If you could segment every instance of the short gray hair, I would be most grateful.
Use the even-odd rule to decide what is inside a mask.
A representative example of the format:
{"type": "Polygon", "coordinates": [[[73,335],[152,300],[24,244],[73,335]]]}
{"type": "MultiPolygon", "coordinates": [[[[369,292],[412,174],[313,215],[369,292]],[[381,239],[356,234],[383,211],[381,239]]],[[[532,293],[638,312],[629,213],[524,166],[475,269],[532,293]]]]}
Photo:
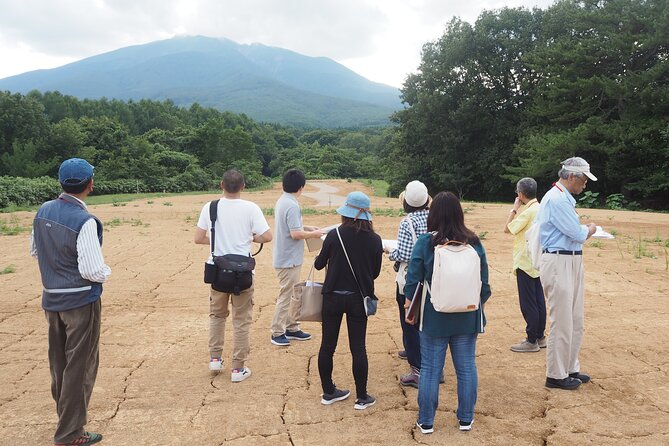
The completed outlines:
{"type": "Polygon", "coordinates": [[[583,158],[579,157],[571,157],[561,162],[562,166],[558,172],[559,178],[567,180],[571,174],[580,178],[586,177],[583,173],[579,173],[567,170],[563,166],[573,166],[584,167],[589,165],[583,158]]]}
{"type": "Polygon", "coordinates": [[[525,177],[518,181],[516,187],[517,192],[523,193],[529,200],[536,198],[537,192],[537,184],[534,179],[529,177],[525,177]]]}

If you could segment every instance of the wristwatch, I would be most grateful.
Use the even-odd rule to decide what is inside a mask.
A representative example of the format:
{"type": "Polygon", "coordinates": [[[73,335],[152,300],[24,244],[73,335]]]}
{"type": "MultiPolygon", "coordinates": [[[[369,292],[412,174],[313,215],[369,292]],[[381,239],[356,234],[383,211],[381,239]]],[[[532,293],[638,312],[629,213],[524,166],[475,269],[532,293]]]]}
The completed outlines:
{"type": "Polygon", "coordinates": [[[517,214],[517,210],[516,209],[512,209],[508,212],[515,214],[517,214]]]}

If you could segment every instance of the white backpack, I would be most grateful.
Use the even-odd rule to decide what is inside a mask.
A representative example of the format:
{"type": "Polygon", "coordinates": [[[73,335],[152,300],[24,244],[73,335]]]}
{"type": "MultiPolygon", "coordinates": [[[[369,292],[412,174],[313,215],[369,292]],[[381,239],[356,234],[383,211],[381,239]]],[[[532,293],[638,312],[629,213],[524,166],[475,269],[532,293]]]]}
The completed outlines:
{"type": "Polygon", "coordinates": [[[480,258],[475,250],[471,245],[455,241],[450,241],[444,244],[436,246],[434,250],[434,259],[432,279],[432,286],[425,282],[427,290],[431,294],[430,301],[436,311],[446,313],[456,313],[476,311],[479,307],[482,284],[480,276],[481,272],[480,258]]]}
{"type": "Polygon", "coordinates": [[[526,251],[533,268],[539,271],[540,263],[541,262],[542,248],[540,238],[540,225],[538,221],[539,214],[538,214],[530,227],[525,233],[526,247],[526,251]]]}

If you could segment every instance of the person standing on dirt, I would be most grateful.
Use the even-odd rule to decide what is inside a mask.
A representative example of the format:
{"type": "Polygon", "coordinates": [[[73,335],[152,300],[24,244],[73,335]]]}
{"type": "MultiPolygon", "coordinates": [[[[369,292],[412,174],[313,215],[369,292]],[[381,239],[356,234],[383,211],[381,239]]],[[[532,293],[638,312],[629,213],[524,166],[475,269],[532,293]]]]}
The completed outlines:
{"type": "MultiPolygon", "coordinates": [[[[272,241],[272,232],[259,206],[253,202],[241,199],[241,192],[245,187],[244,177],[241,172],[232,169],[225,172],[221,184],[223,196],[218,203],[215,226],[214,255],[219,256],[230,254],[249,256],[252,248],[252,242],[265,243],[272,241]]],[[[252,317],[254,286],[241,291],[239,295],[220,291],[210,288],[210,307],[209,346],[210,355],[209,370],[217,375],[222,369],[222,353],[224,342],[225,323],[232,307],[233,336],[234,340],[231,376],[231,382],[240,382],[251,376],[251,369],[245,366],[250,350],[250,332],[252,317]]],[[[196,244],[210,245],[209,234],[211,230],[210,208],[211,202],[207,202],[203,207],[198,221],[194,239],[196,244]]]]}
{"type": "Polygon", "coordinates": [[[374,295],[374,280],[380,274],[383,250],[381,237],[373,231],[369,197],[364,193],[358,191],[349,193],[344,204],[336,210],[342,217],[342,223],[337,230],[330,231],[326,237],[322,248],[315,260],[314,267],[319,270],[328,267],[323,287],[322,330],[322,339],[318,357],[318,366],[323,392],[321,403],[327,405],[346,399],[350,394],[350,390],[338,389],[332,379],[333,357],[337,346],[342,317],[346,315],[350,351],[353,357],[352,365],[357,397],[354,405],[354,409],[363,410],[375,404],[376,400],[373,396],[367,393],[368,361],[366,350],[366,332],[368,319],[361,292],[370,297],[374,295]]]}
{"type": "Polygon", "coordinates": [[[304,341],[312,338],[310,334],[300,330],[297,319],[297,308],[291,304],[293,296],[293,288],[300,280],[301,267],[304,259],[304,239],[320,238],[324,234],[319,228],[310,226],[303,226],[301,210],[298,201],[306,184],[306,179],[304,173],[296,169],[290,169],[284,173],[282,181],[283,193],[276,202],[274,214],[275,218],[275,241],[273,253],[273,265],[278,276],[280,289],[277,299],[271,327],[271,343],[278,346],[290,346],[290,340],[304,341]]]}
{"type": "Polygon", "coordinates": [[[516,189],[517,196],[511,209],[505,225],[504,232],[514,235],[513,250],[513,270],[517,280],[518,293],[521,312],[526,322],[526,339],[519,343],[511,346],[511,350],[515,352],[537,352],[546,347],[546,339],[544,335],[546,323],[546,308],[545,299],[538,270],[534,269],[527,253],[525,235],[535,219],[540,207],[539,203],[536,198],[537,190],[537,182],[532,178],[523,178],[517,182],[516,189]],[[520,207],[524,205],[524,210],[519,213],[520,207]]]}
{"type": "Polygon", "coordinates": [[[594,234],[596,227],[593,222],[583,226],[575,209],[575,200],[573,196],[579,194],[585,189],[588,180],[597,181],[596,177],[590,172],[590,166],[582,157],[572,157],[562,162],[562,168],[558,171],[559,179],[543,197],[538,219],[542,252],[540,266],[541,277],[544,293],[547,299],[550,324],[546,358],[547,368],[545,387],[569,390],[577,389],[582,383],[590,382],[590,376],[581,373],[578,357],[584,332],[584,271],[582,259],[582,247],[584,242],[594,234]]]}
{"type": "Polygon", "coordinates": [[[42,303],[48,325],[48,353],[51,376],[51,391],[57,407],[58,422],[54,438],[54,445],[89,445],[101,441],[102,437],[99,433],[85,432],[84,427],[87,421],[87,409],[98,371],[102,283],[106,282],[111,273],[110,267],[105,264],[101,249],[103,234],[102,223],[89,212],[84,201],[93,189],[94,168],[85,160],[71,157],[60,165],[58,175],[63,192],[57,199],[46,202],[39,208],[34,219],[30,250],[32,255],[37,258],[43,286],[42,303]]]}
{"type": "Polygon", "coordinates": [[[407,215],[401,222],[398,231],[397,242],[397,248],[389,252],[389,260],[394,261],[397,267],[396,284],[396,300],[398,304],[405,358],[407,359],[410,367],[409,373],[400,376],[400,385],[419,388],[421,358],[420,347],[420,333],[417,326],[405,323],[405,303],[404,288],[408,266],[414,245],[418,237],[427,231],[427,218],[429,210],[430,197],[426,186],[422,182],[415,180],[408,183],[400,196],[403,208],[407,215]]]}

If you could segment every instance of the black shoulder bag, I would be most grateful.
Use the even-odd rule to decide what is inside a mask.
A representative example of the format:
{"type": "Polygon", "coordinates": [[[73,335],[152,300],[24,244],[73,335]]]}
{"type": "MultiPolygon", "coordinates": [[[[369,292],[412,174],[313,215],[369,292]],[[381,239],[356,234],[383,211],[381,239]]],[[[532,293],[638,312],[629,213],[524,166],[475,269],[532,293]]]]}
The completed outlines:
{"type": "MultiPolygon", "coordinates": [[[[215,224],[217,217],[217,209],[219,200],[213,200],[210,205],[211,235],[211,252],[213,263],[205,263],[204,283],[210,283],[214,290],[238,295],[243,291],[251,287],[253,282],[252,272],[255,267],[256,263],[252,256],[246,256],[234,254],[228,254],[221,256],[214,256],[215,234],[215,224]]],[[[263,245],[261,244],[259,249],[253,256],[257,255],[262,249],[263,245]]]]}

